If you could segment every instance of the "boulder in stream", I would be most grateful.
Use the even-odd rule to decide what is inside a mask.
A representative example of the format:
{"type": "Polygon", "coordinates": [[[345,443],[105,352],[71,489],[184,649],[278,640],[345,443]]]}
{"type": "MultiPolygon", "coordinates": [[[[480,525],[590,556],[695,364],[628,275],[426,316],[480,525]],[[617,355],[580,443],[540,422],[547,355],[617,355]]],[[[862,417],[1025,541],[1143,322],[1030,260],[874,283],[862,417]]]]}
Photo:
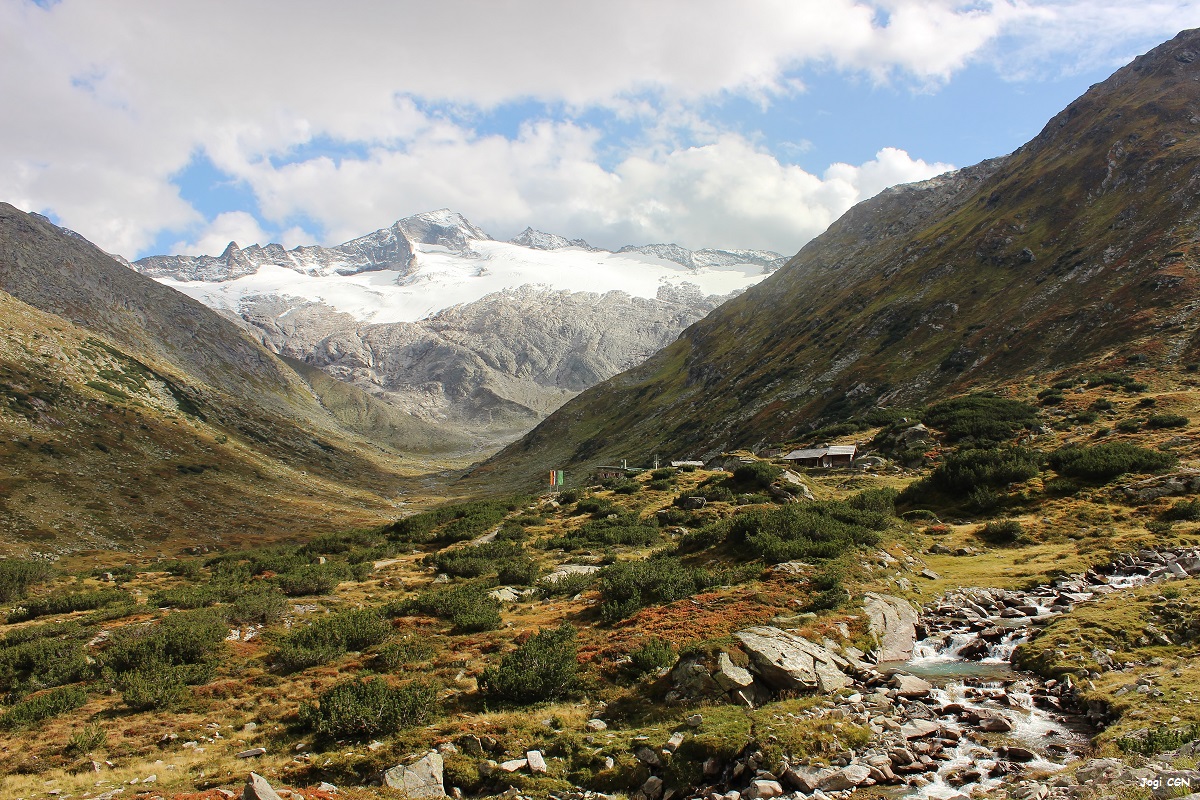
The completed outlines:
{"type": "Polygon", "coordinates": [[[880,661],[897,661],[906,660],[912,656],[916,636],[917,612],[907,600],[895,596],[868,592],[865,596],[863,607],[868,619],[869,630],[876,642],[880,661]]]}

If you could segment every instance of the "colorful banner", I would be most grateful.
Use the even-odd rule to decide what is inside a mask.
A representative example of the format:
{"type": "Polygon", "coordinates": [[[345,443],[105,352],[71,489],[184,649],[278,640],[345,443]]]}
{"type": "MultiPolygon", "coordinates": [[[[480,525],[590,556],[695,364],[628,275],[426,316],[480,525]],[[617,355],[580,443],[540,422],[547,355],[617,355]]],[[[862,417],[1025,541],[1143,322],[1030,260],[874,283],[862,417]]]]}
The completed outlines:
{"type": "Polygon", "coordinates": [[[550,487],[559,487],[565,485],[565,476],[563,470],[550,470],[550,487]]]}

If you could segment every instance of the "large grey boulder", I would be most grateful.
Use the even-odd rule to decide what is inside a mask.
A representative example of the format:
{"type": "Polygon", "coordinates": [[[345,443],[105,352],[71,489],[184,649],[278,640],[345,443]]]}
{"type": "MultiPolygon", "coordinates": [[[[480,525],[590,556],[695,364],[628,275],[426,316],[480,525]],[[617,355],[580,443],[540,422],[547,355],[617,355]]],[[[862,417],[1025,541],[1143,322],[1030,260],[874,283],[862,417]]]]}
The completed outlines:
{"type": "Polygon", "coordinates": [[[400,789],[411,798],[437,798],[446,797],[443,781],[443,758],[438,752],[432,751],[424,757],[407,765],[401,764],[383,772],[383,783],[390,788],[400,789]]]}
{"type": "Polygon", "coordinates": [[[869,630],[876,642],[879,653],[878,661],[899,661],[911,658],[916,637],[917,612],[907,600],[890,595],[868,592],[865,596],[863,607],[868,619],[869,630]]]}
{"type": "Polygon", "coordinates": [[[751,660],[755,670],[766,683],[776,690],[833,692],[850,684],[850,679],[842,670],[851,666],[847,659],[820,645],[772,626],[755,626],[735,633],[751,660]]]}
{"type": "Polygon", "coordinates": [[[256,773],[252,772],[249,775],[242,794],[242,800],[283,800],[280,796],[273,788],[266,779],[256,773]]]}
{"type": "Polygon", "coordinates": [[[713,678],[722,689],[728,692],[748,688],[753,684],[754,679],[749,671],[734,664],[727,653],[722,651],[718,656],[717,669],[712,675],[713,678]]]}

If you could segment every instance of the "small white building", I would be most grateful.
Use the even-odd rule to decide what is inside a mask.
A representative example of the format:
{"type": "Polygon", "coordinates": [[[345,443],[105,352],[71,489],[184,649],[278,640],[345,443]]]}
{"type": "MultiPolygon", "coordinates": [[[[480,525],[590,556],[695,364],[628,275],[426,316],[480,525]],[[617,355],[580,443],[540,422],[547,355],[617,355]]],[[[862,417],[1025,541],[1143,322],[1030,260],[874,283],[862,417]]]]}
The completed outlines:
{"type": "Polygon", "coordinates": [[[836,467],[850,467],[857,453],[857,447],[853,445],[835,445],[806,449],[799,449],[784,455],[783,459],[795,462],[798,466],[827,468],[836,467]]]}

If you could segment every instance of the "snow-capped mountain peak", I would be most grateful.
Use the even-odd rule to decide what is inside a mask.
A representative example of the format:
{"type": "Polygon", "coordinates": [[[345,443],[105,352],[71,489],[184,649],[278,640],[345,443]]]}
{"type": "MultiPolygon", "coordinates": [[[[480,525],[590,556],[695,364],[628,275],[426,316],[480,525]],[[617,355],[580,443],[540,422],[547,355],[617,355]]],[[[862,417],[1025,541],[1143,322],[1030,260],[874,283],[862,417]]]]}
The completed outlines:
{"type": "Polygon", "coordinates": [[[509,240],[510,243],[538,250],[554,250],[575,247],[591,251],[599,251],[603,249],[592,246],[582,239],[569,240],[562,236],[537,230],[527,227],[521,234],[509,240]]]}

